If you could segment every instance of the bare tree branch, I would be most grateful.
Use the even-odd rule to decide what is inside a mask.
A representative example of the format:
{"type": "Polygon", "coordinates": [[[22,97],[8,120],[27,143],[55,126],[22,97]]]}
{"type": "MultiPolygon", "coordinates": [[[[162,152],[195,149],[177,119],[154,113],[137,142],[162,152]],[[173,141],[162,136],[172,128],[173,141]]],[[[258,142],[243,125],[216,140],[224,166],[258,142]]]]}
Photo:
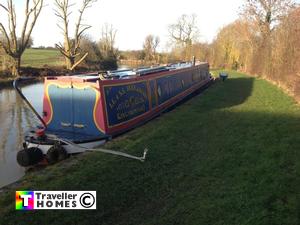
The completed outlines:
{"type": "Polygon", "coordinates": [[[6,39],[8,47],[9,50],[10,48],[10,39],[5,28],[1,22],[0,24],[1,32],[4,36],[6,39]]]}
{"type": "Polygon", "coordinates": [[[84,56],[73,65],[70,70],[74,70],[76,66],[77,66],[88,56],[88,52],[84,54],[84,56]]]}
{"type": "Polygon", "coordinates": [[[0,4],[0,8],[1,7],[6,11],[8,12],[9,11],[7,7],[6,7],[2,4],[0,4]]]}
{"type": "MultiPolygon", "coordinates": [[[[32,32],[33,28],[34,27],[38,17],[39,17],[41,10],[43,6],[43,0],[38,0],[38,1],[34,3],[36,4],[33,8],[29,13],[28,15],[29,17],[31,13],[34,12],[34,16],[33,17],[32,22],[29,27],[27,34],[25,34],[26,30],[26,27],[24,30],[24,36],[22,36],[23,44],[22,42],[22,47],[23,51],[24,51],[28,44],[29,39],[32,32]]],[[[27,27],[27,24],[26,25],[27,27]]]]}

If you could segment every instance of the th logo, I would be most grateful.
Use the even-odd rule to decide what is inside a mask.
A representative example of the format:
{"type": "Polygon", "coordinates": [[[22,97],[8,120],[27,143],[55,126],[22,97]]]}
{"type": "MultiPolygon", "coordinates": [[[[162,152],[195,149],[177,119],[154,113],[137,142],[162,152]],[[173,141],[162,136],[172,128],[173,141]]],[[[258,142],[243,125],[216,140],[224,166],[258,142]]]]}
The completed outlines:
{"type": "Polygon", "coordinates": [[[16,191],[16,210],[33,210],[34,208],[34,192],[32,191],[16,191]]]}

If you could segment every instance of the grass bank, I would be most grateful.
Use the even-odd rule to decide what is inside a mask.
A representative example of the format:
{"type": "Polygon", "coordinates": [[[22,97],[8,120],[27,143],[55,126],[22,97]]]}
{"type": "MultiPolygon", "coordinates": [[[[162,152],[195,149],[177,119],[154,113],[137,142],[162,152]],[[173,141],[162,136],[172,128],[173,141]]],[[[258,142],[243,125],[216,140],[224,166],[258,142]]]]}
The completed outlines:
{"type": "Polygon", "coordinates": [[[230,79],[223,83],[219,81],[202,94],[193,98],[182,105],[145,125],[110,142],[104,147],[112,149],[121,149],[139,156],[145,147],[150,149],[147,161],[143,163],[100,153],[90,153],[71,158],[64,162],[47,168],[41,171],[28,174],[19,184],[0,194],[0,224],[140,224],[189,224],[231,224],[292,224],[299,224],[300,201],[299,197],[300,145],[300,107],[289,97],[276,87],[263,80],[245,76],[239,73],[231,72],[230,79]],[[97,190],[97,211],[15,211],[14,190],[97,190]]]}
{"type": "MultiPolygon", "coordinates": [[[[41,77],[55,75],[59,75],[63,74],[67,72],[63,67],[64,63],[64,60],[58,50],[52,49],[26,49],[22,57],[20,72],[22,76],[28,76],[41,77]]],[[[13,78],[8,71],[0,71],[0,88],[12,86],[13,78]]]]}
{"type": "MultiPolygon", "coordinates": [[[[59,51],[55,49],[26,49],[22,57],[20,72],[21,76],[27,76],[41,78],[47,76],[57,76],[64,75],[70,73],[64,66],[65,61],[63,57],[59,51]]],[[[0,71],[0,87],[6,87],[11,85],[13,79],[9,71],[0,71]]],[[[82,67],[78,66],[76,69],[77,72],[85,72],[91,70],[86,67],[82,67]]],[[[0,63],[1,66],[1,61],[0,63]]],[[[1,56],[0,59],[1,60],[1,56]]]]}

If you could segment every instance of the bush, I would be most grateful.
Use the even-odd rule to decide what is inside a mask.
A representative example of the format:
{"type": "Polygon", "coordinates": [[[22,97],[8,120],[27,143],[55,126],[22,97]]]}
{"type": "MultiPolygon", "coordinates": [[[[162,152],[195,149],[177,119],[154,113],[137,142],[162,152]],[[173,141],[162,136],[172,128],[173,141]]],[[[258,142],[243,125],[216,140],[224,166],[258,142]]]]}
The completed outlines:
{"type": "Polygon", "coordinates": [[[107,57],[101,60],[100,65],[100,69],[103,70],[114,70],[118,68],[117,59],[115,57],[111,56],[109,57],[107,57]]]}

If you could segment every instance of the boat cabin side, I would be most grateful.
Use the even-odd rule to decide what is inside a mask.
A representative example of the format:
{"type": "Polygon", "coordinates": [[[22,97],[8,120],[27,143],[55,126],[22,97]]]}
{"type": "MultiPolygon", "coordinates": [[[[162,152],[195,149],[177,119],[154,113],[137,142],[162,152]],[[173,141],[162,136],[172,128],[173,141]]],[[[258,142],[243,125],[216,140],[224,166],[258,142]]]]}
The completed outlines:
{"type": "Polygon", "coordinates": [[[139,125],[152,118],[176,103],[199,88],[210,82],[211,78],[209,71],[209,67],[207,63],[203,63],[196,66],[188,66],[178,69],[171,69],[156,73],[143,75],[133,79],[125,79],[117,81],[113,80],[105,80],[100,82],[101,93],[104,109],[104,119],[107,133],[112,135],[120,133],[139,125]]]}

